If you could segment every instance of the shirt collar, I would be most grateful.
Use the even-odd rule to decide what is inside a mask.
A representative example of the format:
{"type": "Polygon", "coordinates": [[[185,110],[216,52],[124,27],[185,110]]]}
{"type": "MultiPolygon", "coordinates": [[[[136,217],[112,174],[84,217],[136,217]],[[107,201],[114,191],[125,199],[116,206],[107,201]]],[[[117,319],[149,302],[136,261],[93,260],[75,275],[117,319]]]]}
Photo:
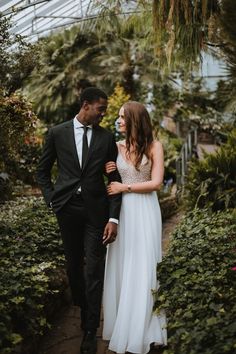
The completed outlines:
{"type": "MultiPolygon", "coordinates": [[[[76,117],[76,115],[73,120],[73,124],[75,129],[81,128],[85,126],[84,125],[80,123],[76,117]]],[[[88,125],[87,127],[92,129],[92,125],[88,125]]]]}

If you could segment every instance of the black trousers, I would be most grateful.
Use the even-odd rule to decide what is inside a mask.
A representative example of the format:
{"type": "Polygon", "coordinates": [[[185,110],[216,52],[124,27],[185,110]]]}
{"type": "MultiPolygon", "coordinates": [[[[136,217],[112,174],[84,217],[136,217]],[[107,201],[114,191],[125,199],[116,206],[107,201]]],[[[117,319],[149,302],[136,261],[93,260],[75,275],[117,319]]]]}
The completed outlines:
{"type": "Polygon", "coordinates": [[[81,326],[83,330],[95,331],[99,327],[104,275],[105,247],[102,243],[102,239],[104,227],[98,228],[93,226],[89,221],[83,199],[80,195],[74,195],[66,205],[56,214],[62,237],[67,265],[67,272],[73,300],[74,304],[80,306],[81,310],[81,326]]]}

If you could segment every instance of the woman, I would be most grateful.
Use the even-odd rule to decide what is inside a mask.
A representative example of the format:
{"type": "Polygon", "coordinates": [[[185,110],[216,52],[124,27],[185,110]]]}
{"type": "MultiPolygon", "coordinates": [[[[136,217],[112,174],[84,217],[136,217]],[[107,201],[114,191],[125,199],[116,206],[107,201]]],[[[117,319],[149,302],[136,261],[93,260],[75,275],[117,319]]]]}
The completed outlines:
{"type": "MultiPolygon", "coordinates": [[[[120,110],[118,122],[120,132],[126,134],[126,140],[118,142],[118,150],[117,167],[122,179],[122,183],[112,182],[107,188],[109,195],[122,193],[122,202],[117,240],[108,246],[105,275],[104,290],[104,320],[103,339],[110,340],[109,349],[117,353],[123,353],[127,352],[145,354],[150,350],[151,343],[156,343],[160,345],[165,345],[167,341],[165,314],[161,314],[158,316],[153,314],[153,301],[152,290],[158,289],[158,282],[156,278],[156,264],[162,260],[161,242],[162,231],[161,216],[156,190],[161,186],[164,172],[163,151],[161,143],[153,139],[150,117],[145,107],[137,102],[126,102],[120,110]]],[[[116,164],[109,161],[106,166],[107,174],[115,170],[116,164]]]]}

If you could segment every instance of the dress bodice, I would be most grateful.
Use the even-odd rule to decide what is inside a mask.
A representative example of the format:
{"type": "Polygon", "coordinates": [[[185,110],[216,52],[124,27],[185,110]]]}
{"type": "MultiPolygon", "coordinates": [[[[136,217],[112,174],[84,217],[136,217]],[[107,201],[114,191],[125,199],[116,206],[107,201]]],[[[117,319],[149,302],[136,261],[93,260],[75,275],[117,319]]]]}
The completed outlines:
{"type": "Polygon", "coordinates": [[[150,181],[151,179],[151,161],[146,158],[148,157],[144,156],[143,155],[142,161],[139,167],[139,170],[136,169],[134,165],[126,160],[119,148],[119,151],[117,159],[117,167],[121,177],[122,181],[122,183],[132,184],[133,183],[150,181]]]}

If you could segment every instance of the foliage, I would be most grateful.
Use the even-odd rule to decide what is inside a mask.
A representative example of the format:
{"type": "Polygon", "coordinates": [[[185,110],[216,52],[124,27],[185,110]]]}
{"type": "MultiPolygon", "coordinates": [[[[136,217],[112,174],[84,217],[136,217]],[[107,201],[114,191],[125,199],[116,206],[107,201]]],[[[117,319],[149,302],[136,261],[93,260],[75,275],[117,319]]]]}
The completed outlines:
{"type": "Polygon", "coordinates": [[[10,94],[21,87],[23,82],[37,64],[38,52],[38,46],[29,44],[24,40],[22,36],[18,35],[11,34],[10,31],[11,27],[12,27],[10,18],[6,18],[0,12],[0,81],[0,88],[4,90],[6,94],[10,94]]]}
{"type": "Polygon", "coordinates": [[[39,144],[35,142],[30,141],[22,145],[20,149],[20,159],[12,163],[12,167],[14,170],[15,175],[16,174],[18,179],[29,185],[34,186],[36,183],[36,171],[38,160],[42,152],[42,145],[39,144]]]}
{"type": "Polygon", "coordinates": [[[195,1],[182,0],[178,1],[153,0],[153,15],[156,44],[156,53],[162,64],[166,62],[170,66],[175,69],[182,65],[182,63],[192,69],[192,64],[197,62],[197,58],[199,61],[200,53],[207,41],[215,42],[217,38],[216,37],[217,20],[220,13],[220,1],[216,0],[211,1],[207,0],[195,1]]]}
{"type": "MultiPolygon", "coordinates": [[[[157,192],[158,197],[160,205],[162,218],[162,221],[165,221],[169,219],[172,215],[176,214],[179,208],[179,206],[177,202],[176,197],[174,193],[171,194],[171,190],[166,190],[162,189],[157,192]]],[[[170,188],[172,187],[171,185],[170,188]]]]}
{"type": "Polygon", "coordinates": [[[17,176],[17,178],[27,184],[34,185],[36,184],[36,171],[38,160],[41,155],[45,132],[46,132],[47,128],[43,122],[37,119],[34,125],[34,129],[32,133],[27,136],[24,141],[24,144],[20,146],[19,151],[19,158],[13,164],[15,173],[17,176]]]}
{"type": "MultiPolygon", "coordinates": [[[[19,170],[21,167],[26,156],[25,151],[29,147],[35,150],[34,152],[38,152],[39,145],[34,139],[35,128],[37,123],[37,118],[33,112],[30,104],[21,96],[17,94],[11,94],[10,96],[6,96],[0,91],[0,138],[1,142],[0,151],[0,172],[8,173],[10,178],[19,178],[19,170]]],[[[29,175],[34,168],[36,156],[35,155],[30,157],[27,166],[27,175],[29,175]]]]}
{"type": "Polygon", "coordinates": [[[0,246],[1,250],[0,269],[0,352],[3,354],[10,353],[29,340],[33,342],[39,334],[41,336],[49,325],[47,321],[47,314],[57,297],[57,293],[61,288],[63,282],[61,278],[63,275],[58,273],[58,267],[61,267],[64,263],[63,251],[56,220],[53,214],[47,210],[42,199],[30,198],[32,199],[23,198],[13,202],[8,202],[5,206],[0,209],[0,246]]]}
{"type": "Polygon", "coordinates": [[[163,146],[164,150],[164,161],[165,173],[164,180],[168,181],[171,177],[175,182],[175,178],[176,172],[175,173],[176,166],[176,159],[179,155],[182,145],[182,140],[180,139],[172,133],[168,131],[161,128],[160,128],[157,133],[157,137],[161,142],[163,146]]]}
{"type": "Polygon", "coordinates": [[[187,214],[172,236],[168,253],[162,262],[157,267],[158,278],[161,285],[156,295],[155,309],[157,313],[161,310],[165,310],[168,320],[168,347],[163,354],[181,354],[185,353],[194,354],[220,354],[224,353],[231,354],[236,352],[236,306],[235,302],[236,294],[236,273],[231,268],[236,266],[236,210],[211,214],[208,209],[197,209],[187,214]]]}
{"type": "MultiPolygon", "coordinates": [[[[219,37],[219,22],[221,1],[217,0],[195,0],[193,1],[185,0],[172,1],[160,0],[132,2],[130,7],[132,14],[127,14],[127,1],[108,0],[102,2],[102,6],[99,1],[97,7],[101,12],[97,22],[101,21],[100,30],[103,34],[109,27],[109,23],[120,23],[122,18],[126,18],[126,24],[123,26],[119,26],[119,34],[121,35],[126,31],[136,26],[140,43],[143,49],[152,50],[153,59],[156,65],[163,73],[166,72],[182,70],[188,72],[201,63],[201,50],[207,50],[209,45],[211,46],[218,45],[219,37]],[[106,15],[106,21],[103,20],[106,15]]],[[[92,22],[86,25],[92,27],[92,22]]]]}
{"type": "Polygon", "coordinates": [[[36,122],[36,117],[32,111],[30,106],[23,98],[16,94],[12,94],[11,96],[6,96],[0,91],[0,122],[1,126],[0,130],[1,138],[1,143],[0,152],[1,160],[0,164],[1,168],[5,167],[6,161],[13,159],[18,152],[20,147],[24,142],[25,138],[33,132],[34,126],[36,122]]]}
{"type": "Polygon", "coordinates": [[[130,61],[129,46],[129,42],[124,40],[114,42],[111,34],[107,34],[101,41],[95,31],[85,32],[79,27],[75,27],[48,38],[41,49],[41,54],[38,68],[36,68],[29,79],[24,91],[33,102],[37,112],[46,121],[60,122],[69,118],[76,114],[79,108],[78,101],[78,97],[82,89],[88,86],[97,86],[105,90],[108,94],[112,91],[115,84],[120,81],[125,88],[126,77],[128,68],[126,64],[130,61]],[[128,49],[124,55],[124,48],[128,49]]]}
{"type": "Polygon", "coordinates": [[[130,95],[126,94],[124,90],[120,85],[121,84],[117,84],[114,90],[114,93],[110,96],[109,97],[108,102],[108,106],[106,114],[102,121],[101,126],[108,129],[114,133],[116,132],[115,122],[118,117],[118,114],[120,109],[122,105],[130,99],[130,95]]]}
{"type": "Polygon", "coordinates": [[[37,59],[37,47],[26,43],[20,35],[11,34],[11,24],[10,19],[5,17],[0,14],[0,71],[0,138],[1,142],[0,153],[0,171],[1,175],[0,182],[0,200],[5,200],[11,195],[12,187],[15,178],[21,178],[27,182],[33,182],[32,177],[30,175],[34,168],[35,164],[34,160],[39,146],[36,144],[32,144],[25,145],[26,140],[33,134],[35,124],[37,119],[32,110],[31,106],[21,95],[14,92],[21,87],[22,83],[36,65],[37,59]],[[26,164],[24,164],[27,147],[31,149],[31,157],[26,164]],[[34,149],[35,155],[32,154],[32,149],[34,149]],[[22,173],[23,168],[25,172],[23,176],[22,173]]]}
{"type": "Polygon", "coordinates": [[[53,122],[60,122],[64,120],[69,119],[77,113],[79,108],[78,97],[81,89],[95,84],[92,78],[96,73],[94,61],[98,54],[104,47],[98,43],[96,36],[92,33],[85,35],[75,28],[73,28],[48,38],[41,44],[41,53],[38,66],[33,72],[24,91],[33,103],[37,113],[48,122],[53,118],[53,122]]]}
{"type": "Polygon", "coordinates": [[[226,126],[226,122],[222,113],[219,109],[217,100],[207,91],[203,90],[203,79],[199,78],[201,79],[189,80],[185,83],[186,87],[184,92],[180,96],[178,102],[178,107],[175,114],[175,119],[179,122],[184,122],[190,125],[193,124],[198,126],[199,130],[206,131],[212,135],[216,135],[222,129],[226,126]]]}
{"type": "Polygon", "coordinates": [[[152,63],[155,67],[160,69],[162,74],[165,72],[181,72],[188,75],[193,69],[199,67],[202,61],[201,55],[203,51],[210,53],[214,56],[223,58],[227,63],[228,71],[230,80],[229,80],[219,87],[218,94],[219,105],[235,112],[236,69],[235,54],[236,42],[235,23],[236,17],[234,0],[195,0],[191,1],[187,0],[169,1],[164,0],[142,1],[130,2],[131,13],[127,14],[127,10],[128,6],[127,1],[108,0],[101,2],[96,2],[100,14],[95,21],[87,21],[84,25],[87,30],[96,27],[101,37],[107,32],[111,32],[112,26],[116,26],[117,32],[120,37],[129,31],[135,34],[133,40],[135,47],[138,41],[139,48],[149,53],[153,58],[152,63]],[[122,23],[123,17],[126,20],[122,23]]]}
{"type": "Polygon", "coordinates": [[[208,206],[214,210],[232,208],[236,208],[236,129],[234,129],[229,136],[227,143],[223,145],[217,150],[215,154],[205,154],[205,159],[200,161],[196,160],[190,164],[187,179],[186,189],[187,191],[187,203],[190,208],[196,207],[203,207],[208,206]]]}
{"type": "Polygon", "coordinates": [[[8,174],[5,172],[1,172],[0,175],[0,200],[3,201],[7,200],[11,194],[12,192],[13,187],[8,174]]]}
{"type": "Polygon", "coordinates": [[[223,40],[222,47],[222,52],[227,65],[226,68],[226,74],[228,74],[228,81],[220,82],[218,86],[217,93],[218,104],[224,109],[231,112],[236,113],[236,101],[235,99],[236,89],[236,38],[235,23],[236,19],[235,4],[235,0],[222,0],[222,14],[220,18],[221,30],[223,40]]]}
{"type": "Polygon", "coordinates": [[[76,26],[49,37],[42,44],[39,65],[33,72],[24,87],[24,91],[33,103],[37,113],[41,118],[50,123],[57,123],[72,117],[78,112],[78,96],[83,88],[89,85],[100,87],[110,95],[118,83],[132,99],[138,100],[142,97],[144,102],[148,92],[152,92],[156,81],[160,81],[160,75],[154,62],[152,48],[141,48],[140,43],[144,34],[146,24],[142,22],[142,30],[133,24],[129,26],[125,18],[111,23],[100,18],[100,22],[91,23],[89,28],[84,25],[76,26]],[[100,36],[101,23],[108,29],[100,36]]]}
{"type": "Polygon", "coordinates": [[[169,80],[162,80],[160,76],[159,78],[153,85],[153,96],[151,100],[151,103],[153,107],[153,112],[151,113],[152,117],[152,124],[157,127],[158,127],[160,123],[165,115],[168,115],[169,110],[171,110],[175,105],[175,103],[179,101],[180,92],[178,90],[174,89],[169,80]]]}
{"type": "MultiPolygon", "coordinates": [[[[196,56],[208,36],[213,41],[213,26],[219,27],[219,23],[215,19],[219,12],[219,1],[209,1],[205,0],[190,2],[183,0],[176,2],[167,2],[166,7],[161,0],[158,6],[153,8],[153,17],[160,11],[163,16],[163,23],[159,23],[153,35],[151,10],[150,2],[143,1],[137,3],[136,13],[122,15],[124,2],[110,0],[97,5],[100,14],[97,18],[48,37],[41,45],[39,64],[35,69],[24,88],[24,92],[33,101],[35,109],[41,118],[50,123],[57,123],[73,117],[78,111],[78,96],[82,88],[91,85],[100,87],[110,94],[114,91],[115,86],[118,82],[133,99],[146,102],[148,95],[153,94],[153,104],[156,110],[155,115],[159,121],[168,108],[179,95],[171,88],[170,82],[177,73],[173,73],[167,77],[163,75],[165,68],[161,63],[162,59],[153,51],[159,31],[163,32],[163,42],[159,42],[161,48],[162,56],[166,57],[165,51],[170,51],[168,35],[172,22],[175,33],[172,51],[172,61],[178,61],[178,70],[190,73],[186,63],[189,59],[189,67],[194,62],[192,57],[189,53],[192,47],[198,47],[193,50],[196,56]],[[191,37],[188,42],[187,37],[191,37]]],[[[206,121],[211,120],[212,112],[201,112],[200,105],[197,116],[206,121]]],[[[187,114],[191,105],[187,105],[183,110],[187,114]]],[[[214,107],[214,118],[218,119],[217,111],[214,107]]],[[[197,104],[193,104],[195,110],[190,112],[195,114],[197,104]]]]}

